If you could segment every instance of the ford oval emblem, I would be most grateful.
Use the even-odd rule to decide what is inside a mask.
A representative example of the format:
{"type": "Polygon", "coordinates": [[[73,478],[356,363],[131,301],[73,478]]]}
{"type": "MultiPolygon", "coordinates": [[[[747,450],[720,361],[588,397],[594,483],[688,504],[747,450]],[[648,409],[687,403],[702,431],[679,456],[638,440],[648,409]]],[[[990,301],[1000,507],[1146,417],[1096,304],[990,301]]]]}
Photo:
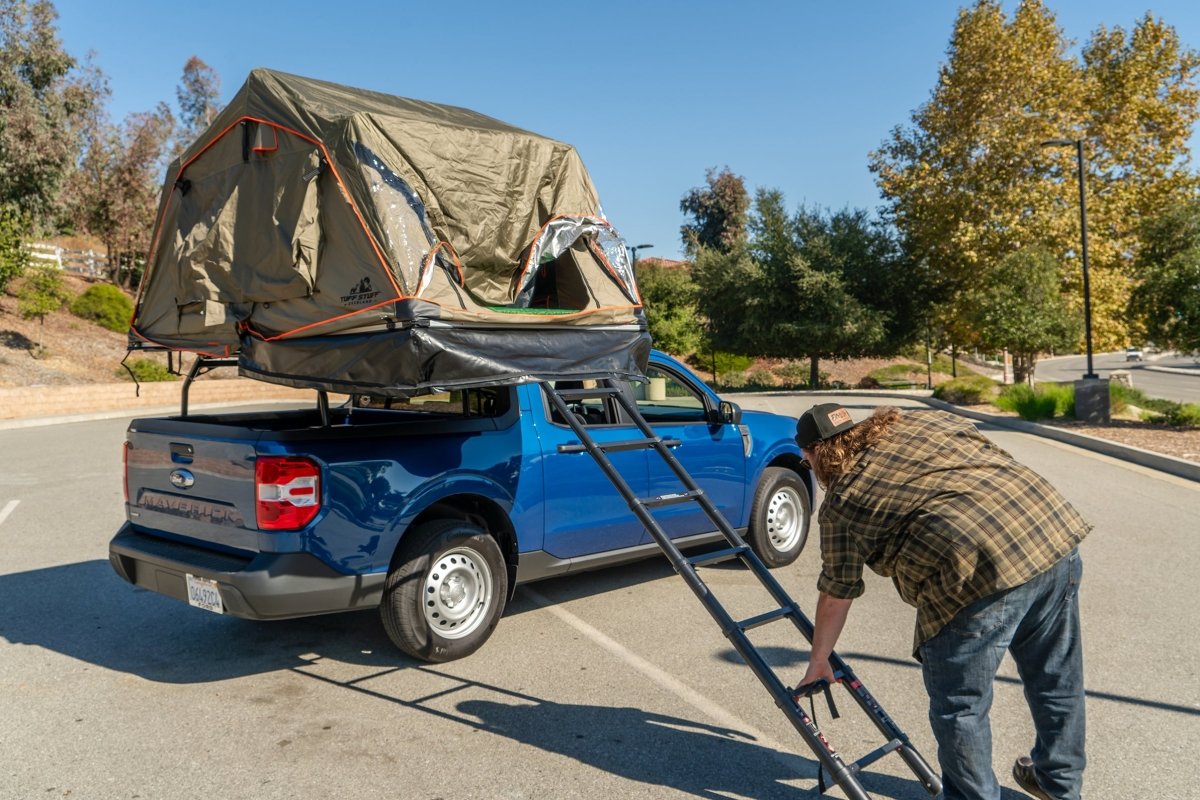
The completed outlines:
{"type": "Polygon", "coordinates": [[[170,473],[169,479],[172,485],[178,488],[185,489],[194,486],[194,476],[190,471],[183,469],[176,469],[170,473]]]}

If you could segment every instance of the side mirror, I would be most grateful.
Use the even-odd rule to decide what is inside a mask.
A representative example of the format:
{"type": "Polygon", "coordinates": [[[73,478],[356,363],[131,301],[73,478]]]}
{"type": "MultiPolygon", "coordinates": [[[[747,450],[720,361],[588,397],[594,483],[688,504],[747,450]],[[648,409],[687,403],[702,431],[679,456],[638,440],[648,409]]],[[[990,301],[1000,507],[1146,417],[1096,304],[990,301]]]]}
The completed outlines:
{"type": "Polygon", "coordinates": [[[728,401],[721,401],[716,414],[716,424],[740,424],[742,417],[742,409],[735,403],[728,401]]]}

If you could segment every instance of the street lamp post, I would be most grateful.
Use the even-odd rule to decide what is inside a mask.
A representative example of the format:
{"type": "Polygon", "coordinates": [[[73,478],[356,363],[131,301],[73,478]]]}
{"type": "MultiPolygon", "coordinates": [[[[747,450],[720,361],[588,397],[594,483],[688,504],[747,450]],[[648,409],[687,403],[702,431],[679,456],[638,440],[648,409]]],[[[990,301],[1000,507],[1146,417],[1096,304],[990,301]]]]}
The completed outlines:
{"type": "Polygon", "coordinates": [[[1081,244],[1081,256],[1082,260],[1087,370],[1082,380],[1075,383],[1076,405],[1076,416],[1087,421],[1107,424],[1110,420],[1110,402],[1108,380],[1100,380],[1094,369],[1089,270],[1086,204],[1085,161],[1082,138],[1070,139],[1054,139],[1041,142],[1043,147],[1065,147],[1072,146],[1076,149],[1080,206],[1081,244]]]}
{"type": "Polygon", "coordinates": [[[1082,259],[1087,370],[1083,378],[1088,379],[1097,379],[1093,364],[1093,346],[1091,314],[1086,203],[1085,162],[1083,147],[1083,139],[1079,139],[1055,139],[1042,142],[1042,147],[1061,146],[1073,146],[1076,150],[1078,169],[1078,178],[1080,205],[1081,237],[1081,255],[1082,259]]]}
{"type": "Polygon", "coordinates": [[[636,267],[637,255],[639,250],[651,248],[655,245],[652,244],[639,244],[641,245],[629,246],[629,248],[631,255],[631,267],[636,267]]]}

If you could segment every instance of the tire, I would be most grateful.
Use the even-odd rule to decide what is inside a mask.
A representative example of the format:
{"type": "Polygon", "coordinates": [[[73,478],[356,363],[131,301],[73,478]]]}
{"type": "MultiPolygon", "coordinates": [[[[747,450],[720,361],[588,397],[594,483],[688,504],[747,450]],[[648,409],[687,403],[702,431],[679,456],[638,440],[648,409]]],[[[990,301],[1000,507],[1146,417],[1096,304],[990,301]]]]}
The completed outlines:
{"type": "Polygon", "coordinates": [[[811,522],[811,500],[807,486],[798,474],[786,468],[768,467],[764,471],[755,492],[746,539],[752,548],[767,567],[776,568],[789,565],[798,558],[806,543],[811,522]]]}
{"type": "Polygon", "coordinates": [[[507,567],[496,540],[479,527],[459,520],[436,520],[419,526],[403,536],[385,584],[380,609],[382,622],[390,640],[409,656],[428,662],[446,662],[470,655],[485,643],[494,630],[503,612],[507,596],[507,567]]]}

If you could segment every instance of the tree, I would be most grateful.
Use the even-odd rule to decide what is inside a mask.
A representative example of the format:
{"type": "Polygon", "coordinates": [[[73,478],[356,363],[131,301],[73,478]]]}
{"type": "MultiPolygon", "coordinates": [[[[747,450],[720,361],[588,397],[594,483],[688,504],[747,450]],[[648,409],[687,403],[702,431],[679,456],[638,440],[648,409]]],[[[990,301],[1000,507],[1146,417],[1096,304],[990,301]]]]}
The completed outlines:
{"type": "Polygon", "coordinates": [[[182,142],[181,150],[197,137],[215,118],[221,109],[218,99],[220,92],[220,80],[218,72],[194,54],[184,65],[181,82],[177,87],[176,93],[180,114],[180,127],[179,135],[182,142]]]}
{"type": "Polygon", "coordinates": [[[27,227],[12,209],[0,205],[0,294],[5,291],[10,281],[21,276],[24,272],[28,261],[28,252],[23,248],[22,232],[27,227]]]}
{"type": "Polygon", "coordinates": [[[0,0],[0,205],[21,210],[21,222],[28,227],[51,227],[56,219],[60,189],[73,168],[80,151],[81,128],[103,93],[103,76],[94,68],[79,68],[75,60],[61,47],[55,25],[57,13],[48,0],[0,0]]]}
{"type": "Polygon", "coordinates": [[[1143,224],[1141,231],[1142,246],[1134,267],[1143,280],[1131,295],[1130,315],[1134,322],[1155,344],[1185,352],[1200,352],[1200,199],[1174,206],[1166,213],[1143,224]]]}
{"type": "Polygon", "coordinates": [[[820,248],[836,252],[843,243],[827,238],[818,241],[806,227],[813,220],[805,211],[790,219],[786,213],[782,194],[776,190],[758,190],[749,226],[750,236],[744,248],[724,254],[702,248],[696,263],[697,282],[704,288],[699,295],[701,308],[711,321],[716,345],[734,352],[770,357],[807,357],[810,362],[810,384],[819,384],[819,361],[824,358],[847,358],[875,351],[886,340],[881,314],[859,301],[847,287],[842,262],[832,258],[822,260],[820,248]]]}
{"type": "Polygon", "coordinates": [[[119,129],[106,122],[98,124],[90,139],[90,144],[79,171],[72,183],[73,216],[79,226],[101,239],[106,247],[111,280],[115,283],[130,284],[150,244],[161,183],[160,166],[169,147],[175,124],[173,116],[165,104],[160,103],[155,111],[130,113],[119,129]]]}
{"type": "Polygon", "coordinates": [[[42,349],[45,316],[63,306],[69,298],[64,286],[60,270],[53,267],[42,267],[30,271],[22,287],[18,292],[18,311],[23,319],[37,319],[39,323],[39,333],[38,350],[42,349]]]}
{"type": "Polygon", "coordinates": [[[981,345],[992,350],[1007,349],[1013,356],[1014,380],[1019,383],[1031,380],[1039,353],[1064,348],[1077,340],[1081,327],[1062,293],[1058,262],[1049,252],[1039,249],[1027,249],[1009,255],[990,271],[985,282],[974,291],[973,305],[981,345]]]}
{"type": "Polygon", "coordinates": [[[1040,0],[1023,0],[1009,20],[996,0],[980,0],[959,12],[944,65],[929,101],[913,113],[911,126],[896,129],[870,160],[892,221],[903,236],[912,261],[928,273],[927,292],[940,303],[934,322],[963,344],[975,334],[969,322],[980,317],[970,305],[979,295],[971,290],[1012,253],[1035,246],[1048,249],[1060,264],[1060,278],[1076,316],[1083,305],[1076,161],[1070,149],[1043,149],[1040,142],[1061,138],[1084,138],[1089,160],[1090,269],[1094,331],[1099,347],[1114,346],[1126,340],[1124,311],[1131,284],[1130,261],[1137,248],[1136,223],[1195,191],[1197,177],[1187,170],[1187,136],[1197,115],[1197,55],[1181,46],[1173,28],[1147,16],[1129,33],[1099,29],[1075,59],[1052,14],[1040,0]]]}
{"type": "Polygon", "coordinates": [[[747,217],[750,202],[743,178],[735,175],[726,167],[719,172],[714,168],[706,169],[706,186],[693,188],[680,201],[680,210],[692,218],[680,228],[685,250],[694,257],[702,248],[724,253],[732,252],[745,240],[747,217]]]}
{"type": "Polygon", "coordinates": [[[659,349],[680,356],[691,354],[700,347],[703,334],[703,324],[699,316],[696,296],[699,289],[692,279],[689,267],[669,267],[642,260],[638,265],[637,280],[654,345],[659,349]]]}

